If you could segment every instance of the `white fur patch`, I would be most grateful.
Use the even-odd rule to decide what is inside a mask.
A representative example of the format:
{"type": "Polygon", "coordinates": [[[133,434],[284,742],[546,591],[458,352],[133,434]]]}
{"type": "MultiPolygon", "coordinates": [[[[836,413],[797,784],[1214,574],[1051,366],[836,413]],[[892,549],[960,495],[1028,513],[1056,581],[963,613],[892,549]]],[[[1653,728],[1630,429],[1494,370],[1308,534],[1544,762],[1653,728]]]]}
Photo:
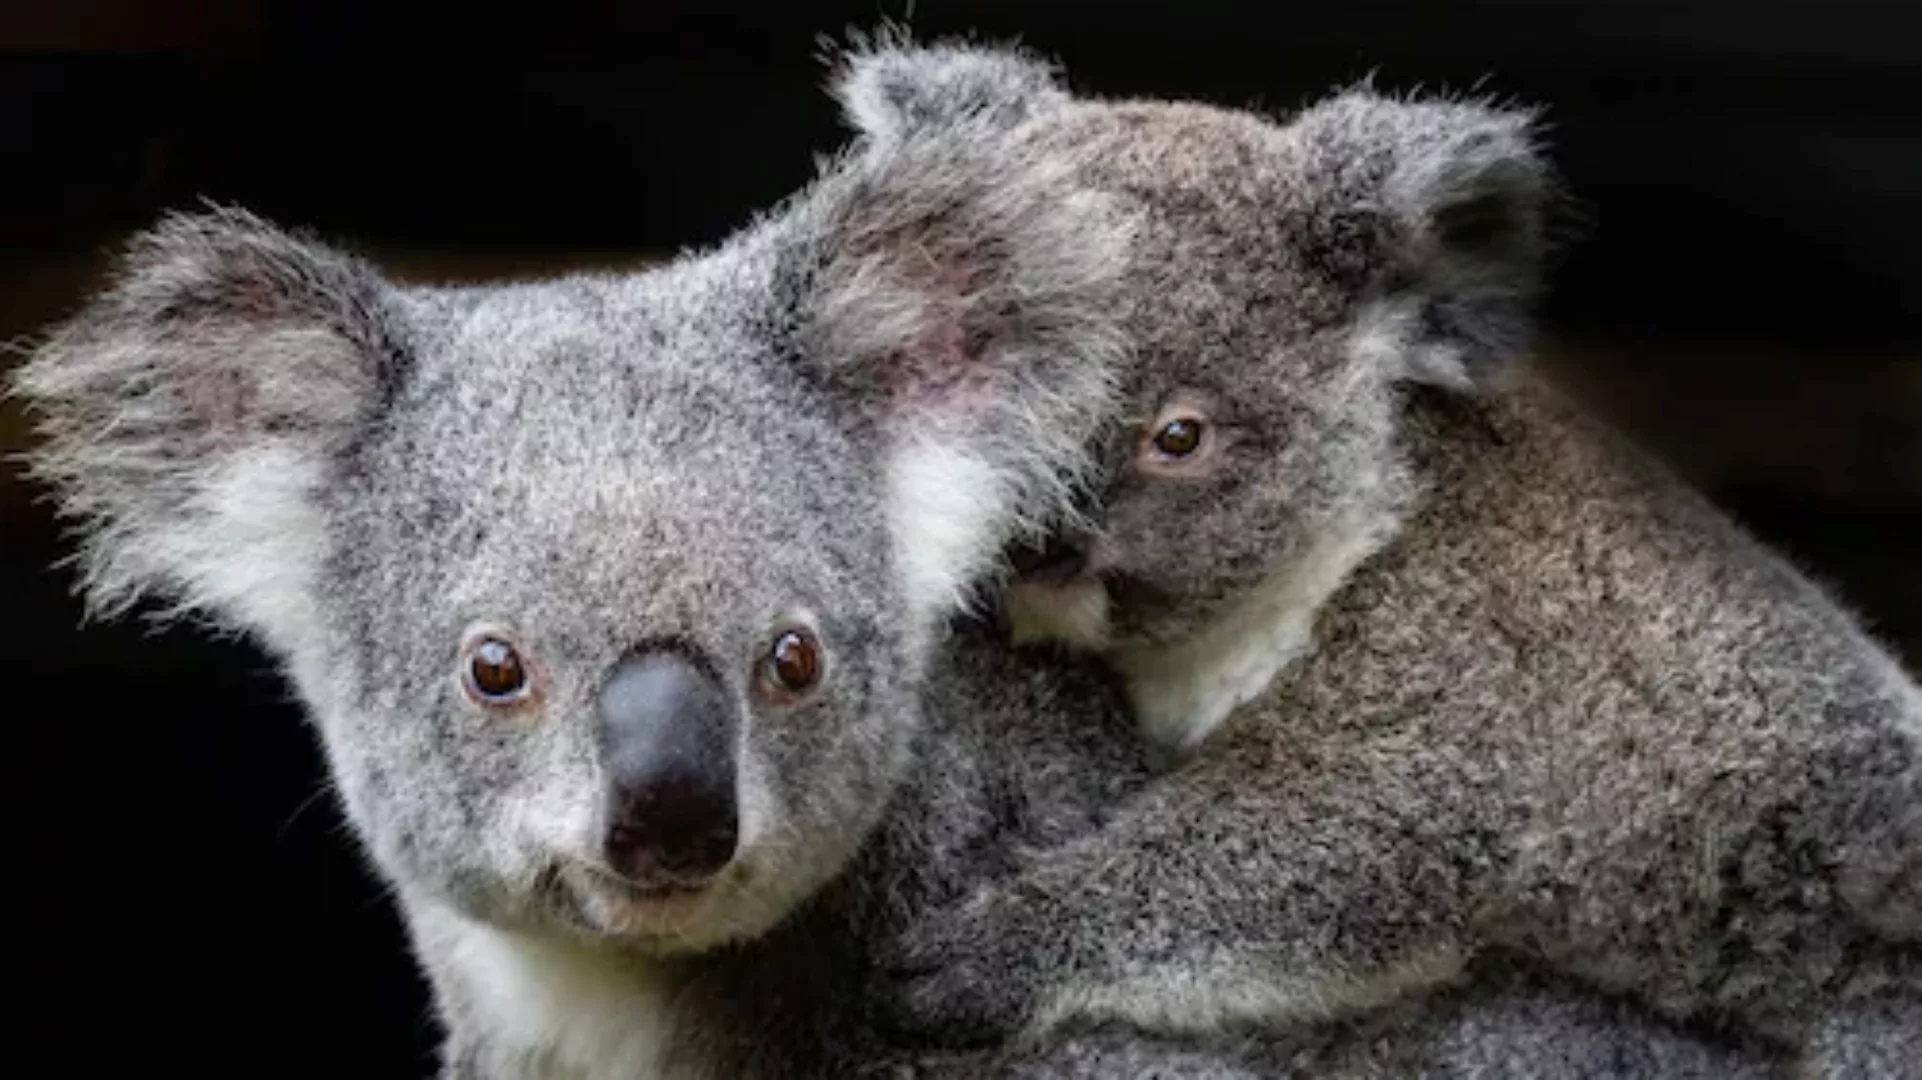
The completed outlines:
{"type": "Polygon", "coordinates": [[[487,1060],[554,1066],[583,1079],[659,1076],[672,1025],[669,1007],[671,988],[641,962],[579,944],[515,934],[468,920],[441,907],[415,908],[416,935],[426,959],[454,992],[465,1024],[486,1032],[487,1060]]]}
{"type": "Polygon", "coordinates": [[[326,527],[312,497],[319,482],[319,467],[312,455],[284,445],[266,445],[232,457],[195,494],[193,508],[176,523],[154,531],[144,562],[182,574],[193,604],[227,612],[289,655],[298,655],[314,641],[319,625],[313,605],[313,577],[325,555],[326,527]]]}
{"type": "Polygon", "coordinates": [[[926,628],[966,606],[973,586],[993,564],[1007,515],[1005,484],[989,462],[934,437],[907,435],[888,463],[888,505],[898,565],[904,575],[906,596],[916,628],[926,628]]]}
{"type": "Polygon", "coordinates": [[[1359,522],[1269,576],[1225,614],[1191,638],[1171,646],[1124,647],[1110,652],[1110,663],[1124,676],[1141,733],[1152,745],[1177,754],[1186,753],[1208,737],[1235,709],[1262,693],[1282,670],[1304,655],[1311,645],[1313,621],[1322,604],[1344,583],[1355,568],[1382,546],[1390,532],[1387,523],[1359,522]]]}
{"type": "Polygon", "coordinates": [[[1248,964],[1199,969],[1166,969],[1107,985],[1071,987],[1054,994],[1037,1015],[1034,1030],[1041,1033],[1067,1020],[1114,1020],[1168,1033],[1208,1033],[1232,1026],[1259,1025],[1270,1027],[1331,1020],[1385,1005],[1408,993],[1431,988],[1459,977],[1466,957],[1454,946],[1441,946],[1375,973],[1312,979],[1248,964]]]}

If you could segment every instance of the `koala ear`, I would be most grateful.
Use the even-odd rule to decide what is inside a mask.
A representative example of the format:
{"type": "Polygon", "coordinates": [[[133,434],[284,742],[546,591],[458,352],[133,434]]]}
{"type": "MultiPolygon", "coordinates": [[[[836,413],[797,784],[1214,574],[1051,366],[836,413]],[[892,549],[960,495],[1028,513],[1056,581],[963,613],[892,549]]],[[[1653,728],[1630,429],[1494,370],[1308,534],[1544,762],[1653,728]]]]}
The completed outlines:
{"type": "Polygon", "coordinates": [[[357,261],[297,239],[239,211],[169,217],[131,242],[107,288],[46,340],[15,375],[13,390],[37,415],[40,440],[26,458],[31,473],[50,486],[63,516],[78,522],[83,584],[91,610],[113,615],[145,596],[168,601],[171,615],[198,611],[276,639],[308,620],[306,580],[326,534],[313,498],[331,464],[386,399],[403,355],[383,281],[357,261]]]}
{"type": "Polygon", "coordinates": [[[962,127],[1003,130],[1069,101],[1055,67],[1035,55],[1013,47],[946,43],[916,47],[901,34],[883,35],[871,40],[859,40],[839,58],[830,85],[848,123],[873,143],[886,143],[926,132],[962,127]]]}
{"type": "Polygon", "coordinates": [[[1352,219],[1357,208],[1376,223],[1386,302],[1371,317],[1371,344],[1397,356],[1407,378],[1469,391],[1498,379],[1529,348],[1534,308],[1545,272],[1547,217],[1555,191],[1550,168],[1538,145],[1533,112],[1443,100],[1397,101],[1363,89],[1342,94],[1304,112],[1292,126],[1308,157],[1312,185],[1328,194],[1330,216],[1352,219]]]}
{"type": "Polygon", "coordinates": [[[1125,352],[1126,296],[1121,285],[1132,254],[1133,218],[1120,205],[1075,183],[1079,162],[1057,151],[1033,156],[1012,145],[974,139],[934,139],[856,158],[824,230],[824,247],[806,301],[805,355],[883,437],[900,555],[912,601],[924,614],[961,606],[998,566],[1000,553],[1011,537],[1037,534],[1069,516],[1093,464],[1089,445],[1111,414],[1125,352]]]}

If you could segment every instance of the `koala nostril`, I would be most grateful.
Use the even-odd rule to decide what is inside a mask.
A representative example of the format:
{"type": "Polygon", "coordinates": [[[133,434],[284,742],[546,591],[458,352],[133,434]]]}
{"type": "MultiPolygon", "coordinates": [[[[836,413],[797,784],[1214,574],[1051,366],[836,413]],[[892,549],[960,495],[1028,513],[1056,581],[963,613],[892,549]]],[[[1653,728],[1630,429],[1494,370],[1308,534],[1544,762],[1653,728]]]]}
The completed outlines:
{"type": "Polygon", "coordinates": [[[677,790],[656,790],[615,797],[626,806],[612,818],[606,837],[605,854],[612,868],[626,877],[644,885],[656,884],[663,875],[681,882],[709,877],[723,869],[732,858],[738,841],[738,820],[732,795],[681,784],[677,790]]]}
{"type": "Polygon", "coordinates": [[[720,683],[677,652],[636,653],[616,664],[599,697],[599,750],[609,789],[604,853],[612,869],[643,885],[682,884],[717,873],[732,859],[739,839],[732,712],[720,683]]]}
{"type": "Polygon", "coordinates": [[[1052,534],[1043,545],[1026,547],[1015,552],[1011,558],[1012,567],[1021,578],[1033,581],[1067,581],[1079,576],[1086,569],[1087,559],[1085,544],[1052,534]]]}

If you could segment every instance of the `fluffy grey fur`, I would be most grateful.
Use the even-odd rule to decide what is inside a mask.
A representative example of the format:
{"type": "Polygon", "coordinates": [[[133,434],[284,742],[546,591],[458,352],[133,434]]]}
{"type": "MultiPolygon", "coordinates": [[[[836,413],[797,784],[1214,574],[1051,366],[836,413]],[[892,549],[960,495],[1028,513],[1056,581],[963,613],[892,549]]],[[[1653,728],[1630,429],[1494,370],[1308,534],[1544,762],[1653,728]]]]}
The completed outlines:
{"type": "Polygon", "coordinates": [[[1464,988],[1405,998],[1392,1007],[1297,1032],[1294,1037],[1213,1035],[1151,1039],[1135,1026],[1116,1023],[1060,1032],[1020,1049],[1007,1050],[989,1064],[960,1054],[903,1076],[993,1075],[1014,1077],[1245,1080],[1282,1077],[1397,1078],[1513,1078],[1517,1080],[1571,1080],[1575,1078],[1756,1079],[1791,1076],[1782,1057],[1752,1040],[1720,1040],[1707,1031],[1676,1028],[1626,1002],[1605,998],[1563,977],[1515,967],[1510,957],[1488,957],[1471,973],[1464,988]]]}
{"type": "Polygon", "coordinates": [[[962,51],[884,55],[848,80],[857,122],[899,103],[921,63],[932,91],[904,120],[872,125],[876,141],[937,128],[941,104],[1019,97],[1008,174],[1060,154],[1082,161],[1081,183],[1141,208],[1143,224],[1128,287],[1138,362],[1077,577],[1017,584],[1008,601],[1017,631],[1098,648],[1124,677],[1146,733],[1182,763],[1119,810],[1102,832],[1036,857],[1020,874],[925,922],[896,957],[909,1014],[925,1023],[1004,1036],[1091,1018],[1202,1032],[1363,1012],[1415,989],[1451,983],[1483,948],[1507,946],[1660,1010],[1766,1036],[1840,1075],[1896,1075],[1922,1053],[1922,692],[1847,611],[1673,476],[1518,369],[1552,190],[1526,114],[1477,104],[1391,100],[1361,88],[1312,106],[1284,124],[1194,105],[1035,96],[1043,68],[1011,78],[1009,54],[962,51]],[[1182,456],[1157,451],[1151,438],[1170,415],[1202,425],[1201,447],[1182,456]]]}

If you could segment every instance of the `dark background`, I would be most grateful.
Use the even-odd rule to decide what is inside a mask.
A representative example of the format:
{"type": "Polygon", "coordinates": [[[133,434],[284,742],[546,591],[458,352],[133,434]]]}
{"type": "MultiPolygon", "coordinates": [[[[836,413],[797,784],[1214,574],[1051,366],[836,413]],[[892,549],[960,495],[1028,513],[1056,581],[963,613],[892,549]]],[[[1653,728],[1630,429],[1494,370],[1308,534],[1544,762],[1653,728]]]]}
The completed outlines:
{"type": "MultiPolygon", "coordinates": [[[[1081,89],[1286,107],[1373,70],[1383,86],[1484,90],[1548,106],[1557,159],[1589,213],[1588,237],[1560,269],[1550,307],[1549,362],[1747,521],[1820,574],[1920,666],[1922,659],[1922,52],[1907,3],[1341,3],[1235,4],[1206,0],[1124,5],[920,0],[910,22],[922,36],[972,28],[1056,53],[1081,89]]],[[[369,251],[407,278],[527,275],[569,265],[634,263],[717,238],[801,182],[841,133],[821,86],[815,36],[904,14],[902,3],[789,3],[762,14],[707,14],[692,3],[268,4],[223,0],[9,1],[0,17],[0,337],[30,336],[73,305],[124,231],[203,196],[233,202],[369,251]]],[[[133,1064],[192,1064],[200,1075],[426,1076],[433,1031],[391,913],[332,808],[319,759],[284,689],[260,655],[191,631],[80,625],[55,532],[31,490],[0,469],[0,638],[11,679],[4,709],[16,845],[4,891],[21,953],[11,1019],[77,1076],[133,1064]]],[[[25,444],[20,417],[0,405],[0,451],[25,444]]]]}

